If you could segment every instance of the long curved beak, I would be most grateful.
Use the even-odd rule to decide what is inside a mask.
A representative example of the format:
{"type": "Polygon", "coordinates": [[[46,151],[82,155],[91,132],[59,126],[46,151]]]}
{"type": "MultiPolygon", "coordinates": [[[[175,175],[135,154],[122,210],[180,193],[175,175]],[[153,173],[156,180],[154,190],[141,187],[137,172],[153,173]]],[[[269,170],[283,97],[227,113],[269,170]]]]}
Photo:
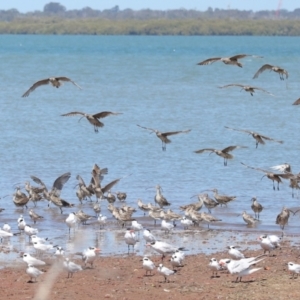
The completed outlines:
{"type": "Polygon", "coordinates": [[[261,179],[262,180],[266,175],[263,175],[261,179]]]}
{"type": "Polygon", "coordinates": [[[84,116],[83,116],[77,121],[80,122],[83,117],[84,119],[84,116]]]}

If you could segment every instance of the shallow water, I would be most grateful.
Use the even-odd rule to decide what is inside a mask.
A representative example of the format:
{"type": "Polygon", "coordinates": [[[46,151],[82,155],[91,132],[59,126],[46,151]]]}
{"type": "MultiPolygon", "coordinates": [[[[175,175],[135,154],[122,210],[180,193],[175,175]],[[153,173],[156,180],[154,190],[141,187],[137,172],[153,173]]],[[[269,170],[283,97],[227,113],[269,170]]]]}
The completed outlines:
{"type": "MultiPolygon", "coordinates": [[[[80,174],[87,183],[90,179],[90,173],[94,162],[110,170],[103,183],[125,176],[114,189],[127,192],[127,204],[136,207],[138,197],[147,203],[152,202],[155,194],[154,186],[160,183],[173,211],[179,212],[179,206],[196,200],[189,197],[208,189],[218,188],[220,193],[238,196],[237,200],[224,207],[218,207],[212,213],[223,221],[210,227],[225,230],[244,230],[256,233],[265,232],[281,232],[275,220],[283,205],[293,209],[299,207],[299,198],[293,198],[287,181],[280,185],[280,190],[273,191],[271,182],[261,172],[244,168],[239,162],[264,169],[286,162],[290,163],[295,173],[300,169],[298,136],[299,126],[299,107],[290,105],[299,97],[298,85],[299,77],[299,37],[153,37],[79,36],[2,36],[0,53],[2,64],[2,71],[0,75],[1,128],[0,135],[2,144],[0,159],[1,166],[0,181],[2,196],[14,194],[14,184],[23,184],[32,174],[42,179],[49,188],[58,176],[69,171],[73,175],[62,191],[62,198],[77,205],[74,209],[65,209],[63,214],[55,207],[48,208],[46,202],[39,203],[35,211],[44,216],[44,220],[36,224],[42,237],[49,237],[54,244],[60,244],[70,252],[79,251],[93,244],[99,244],[104,255],[127,253],[127,247],[123,240],[124,231],[114,224],[99,233],[96,225],[81,227],[83,241],[76,243],[68,238],[68,230],[64,222],[69,212],[78,210],[80,206],[75,193],[76,175],[80,174]],[[105,125],[96,135],[91,125],[84,119],[79,123],[76,117],[63,118],[59,115],[72,111],[95,113],[106,110],[120,112],[124,114],[103,119],[105,125]],[[20,96],[36,81],[51,76],[68,76],[84,88],[80,90],[68,83],[57,90],[49,86],[39,87],[26,98],[20,96]],[[232,55],[240,53],[255,54],[265,58],[247,57],[241,60],[243,67],[227,66],[220,62],[207,66],[198,66],[197,63],[209,57],[232,55]],[[221,158],[213,154],[194,154],[195,150],[208,147],[222,149],[230,145],[243,145],[249,148],[233,151],[234,158],[225,168],[221,158]],[[254,195],[264,207],[260,223],[254,228],[247,229],[240,213],[245,210],[251,214],[250,204],[254,195]],[[167,151],[161,151],[161,144],[159,139],[140,128],[136,124],[165,131],[192,129],[190,133],[171,137],[172,143],[167,145],[167,151]],[[252,130],[279,140],[285,140],[283,145],[268,141],[256,149],[254,140],[243,133],[226,130],[224,126],[252,130]],[[280,82],[278,74],[265,72],[256,79],[251,79],[260,66],[266,63],[278,65],[288,70],[290,79],[280,82]],[[237,88],[221,89],[217,87],[231,83],[252,84],[273,93],[276,97],[257,91],[253,97],[237,88]]],[[[27,222],[32,225],[27,210],[23,211],[13,205],[12,196],[1,198],[0,207],[6,208],[0,215],[1,224],[8,222],[15,232],[17,228],[16,220],[22,212],[27,222]]],[[[174,234],[167,237],[157,229],[160,238],[181,244],[183,236],[190,235],[179,225],[174,234]]],[[[291,235],[299,233],[299,215],[291,217],[285,233],[291,235]]],[[[31,250],[21,236],[11,238],[11,245],[20,251],[31,250]]],[[[213,248],[192,237],[191,254],[213,248]]],[[[94,213],[88,202],[81,207],[87,213],[94,213]]],[[[102,202],[102,214],[109,216],[106,205],[102,202]]],[[[137,249],[142,254],[145,248],[142,241],[137,249]]],[[[144,214],[139,211],[133,215],[139,219],[144,214]]],[[[227,245],[227,236],[220,238],[227,245]]],[[[222,248],[224,243],[216,243],[222,248]]]]}

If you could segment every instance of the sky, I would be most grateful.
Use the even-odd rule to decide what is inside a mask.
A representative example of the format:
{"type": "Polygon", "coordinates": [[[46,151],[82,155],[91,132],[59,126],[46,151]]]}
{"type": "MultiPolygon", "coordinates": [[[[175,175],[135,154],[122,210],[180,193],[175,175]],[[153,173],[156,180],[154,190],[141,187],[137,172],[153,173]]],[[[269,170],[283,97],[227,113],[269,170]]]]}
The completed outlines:
{"type": "Polygon", "coordinates": [[[216,8],[225,9],[229,8],[233,9],[258,11],[261,10],[277,10],[278,7],[292,11],[297,8],[300,8],[300,1],[298,0],[244,0],[153,0],[149,1],[135,0],[55,0],[0,0],[0,10],[7,10],[12,8],[16,8],[20,12],[24,13],[25,12],[37,10],[43,10],[44,5],[50,2],[57,2],[64,6],[69,10],[74,9],[81,9],[88,6],[94,9],[102,10],[111,8],[118,5],[121,10],[128,8],[135,10],[145,9],[145,8],[161,10],[176,9],[182,8],[189,9],[194,9],[204,11],[209,7],[216,8]]]}

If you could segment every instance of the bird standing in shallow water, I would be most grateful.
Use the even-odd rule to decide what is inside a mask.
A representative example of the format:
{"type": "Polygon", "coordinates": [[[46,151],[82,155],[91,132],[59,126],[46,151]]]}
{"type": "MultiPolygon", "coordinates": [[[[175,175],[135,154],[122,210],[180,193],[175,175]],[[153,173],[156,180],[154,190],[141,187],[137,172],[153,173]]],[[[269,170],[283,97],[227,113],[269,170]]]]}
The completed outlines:
{"type": "Polygon", "coordinates": [[[251,207],[255,214],[255,218],[257,217],[259,221],[259,215],[262,210],[263,210],[263,206],[259,203],[257,201],[256,197],[254,197],[251,199],[252,203],[251,207]]]}
{"type": "Polygon", "coordinates": [[[162,150],[165,151],[166,151],[166,145],[167,143],[171,143],[171,140],[167,138],[169,137],[167,136],[174,135],[182,133],[187,133],[191,131],[191,129],[182,131],[169,132],[165,132],[163,133],[155,129],[145,127],[138,125],[137,125],[138,127],[151,131],[152,134],[154,132],[158,138],[162,141],[162,150]]]}

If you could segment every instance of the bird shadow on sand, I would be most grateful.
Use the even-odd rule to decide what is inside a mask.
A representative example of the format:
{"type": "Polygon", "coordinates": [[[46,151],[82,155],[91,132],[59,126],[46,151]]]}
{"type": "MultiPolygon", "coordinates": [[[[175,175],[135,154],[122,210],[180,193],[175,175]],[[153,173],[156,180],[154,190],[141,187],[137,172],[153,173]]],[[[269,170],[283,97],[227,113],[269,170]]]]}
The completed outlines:
{"type": "Polygon", "coordinates": [[[31,280],[27,281],[27,283],[31,283],[32,284],[37,283],[37,281],[34,281],[31,280]]]}
{"type": "Polygon", "coordinates": [[[222,277],[219,275],[216,276],[211,276],[211,279],[218,278],[222,277]]]}

